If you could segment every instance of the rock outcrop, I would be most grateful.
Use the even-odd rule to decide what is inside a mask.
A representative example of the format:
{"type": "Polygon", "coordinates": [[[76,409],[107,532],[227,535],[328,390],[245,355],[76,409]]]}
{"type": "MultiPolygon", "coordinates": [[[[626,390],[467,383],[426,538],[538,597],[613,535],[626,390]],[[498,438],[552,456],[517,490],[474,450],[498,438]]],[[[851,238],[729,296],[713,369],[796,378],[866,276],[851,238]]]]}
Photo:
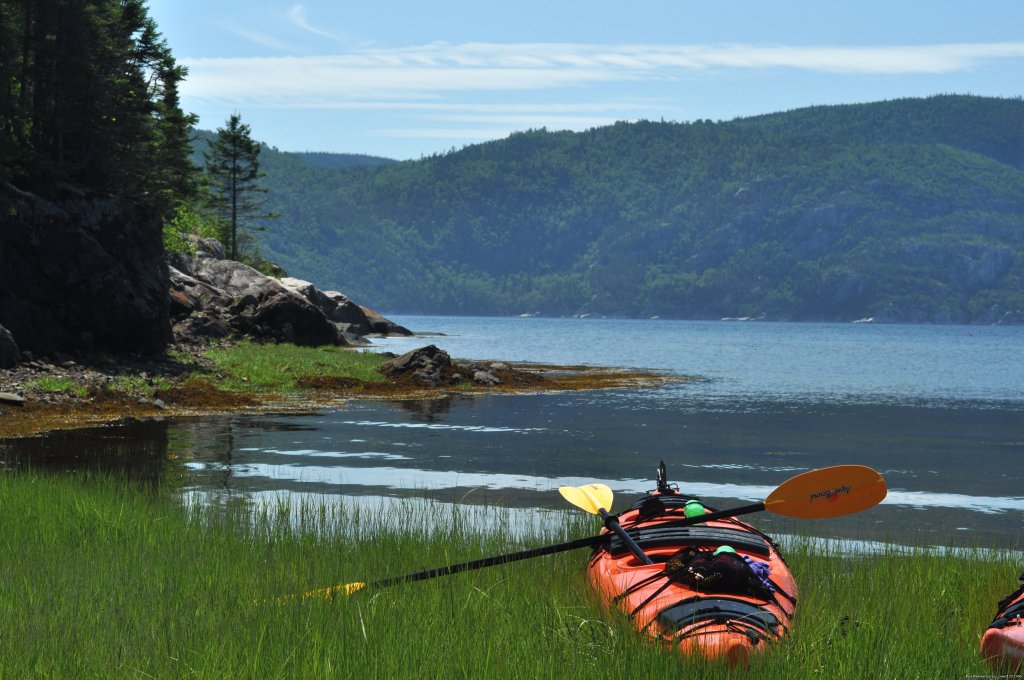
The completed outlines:
{"type": "Polygon", "coordinates": [[[0,213],[0,324],[9,331],[20,350],[41,354],[65,351],[157,352],[171,339],[167,290],[168,269],[164,259],[159,221],[145,211],[110,198],[64,200],[58,204],[8,186],[8,193],[14,194],[10,208],[0,213]]]}
{"type": "Polygon", "coordinates": [[[170,267],[165,259],[159,220],[142,208],[124,204],[112,198],[71,199],[56,203],[5,185],[12,200],[0,216],[0,368],[10,367],[27,356],[108,352],[119,354],[160,354],[172,341],[198,337],[249,337],[260,341],[289,342],[302,345],[362,344],[369,334],[412,334],[404,328],[353,302],[341,293],[320,291],[307,282],[285,278],[282,282],[224,257],[223,249],[214,238],[200,241],[195,255],[177,257],[170,267]]]}
{"type": "Polygon", "coordinates": [[[329,320],[341,326],[344,332],[357,336],[362,336],[374,334],[383,335],[412,335],[411,331],[387,319],[371,309],[359,305],[352,301],[344,294],[337,291],[321,291],[309,282],[290,277],[285,277],[279,280],[282,285],[297,292],[321,310],[329,320]]]}
{"type": "Polygon", "coordinates": [[[244,264],[224,258],[223,250],[215,239],[199,241],[195,256],[176,256],[170,269],[171,317],[175,339],[179,341],[200,337],[244,336],[260,341],[287,342],[305,346],[365,344],[364,337],[372,333],[393,334],[411,334],[409,330],[380,317],[373,319],[361,308],[341,293],[321,291],[310,283],[292,278],[277,279],[267,276],[244,264]]]}

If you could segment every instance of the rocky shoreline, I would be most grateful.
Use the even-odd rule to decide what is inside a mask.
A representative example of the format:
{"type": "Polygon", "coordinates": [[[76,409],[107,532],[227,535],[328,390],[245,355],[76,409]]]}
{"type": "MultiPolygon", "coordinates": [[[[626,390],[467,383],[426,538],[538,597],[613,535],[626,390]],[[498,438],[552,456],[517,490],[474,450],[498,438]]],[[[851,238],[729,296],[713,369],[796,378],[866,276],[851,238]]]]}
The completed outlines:
{"type": "Polygon", "coordinates": [[[157,356],[118,357],[115,363],[108,358],[71,357],[58,354],[47,358],[34,358],[0,371],[0,438],[31,436],[58,429],[74,429],[130,419],[197,416],[230,413],[309,412],[341,405],[349,399],[435,399],[459,395],[503,394],[654,386],[688,379],[649,372],[591,367],[453,360],[433,344],[387,360],[379,369],[387,380],[373,383],[325,376],[302,377],[302,395],[236,393],[216,388],[216,365],[204,355],[210,347],[227,348],[233,341],[224,340],[213,343],[179,343],[172,346],[173,351],[157,356]],[[53,387],[58,382],[67,388],[53,387]]]}
{"type": "Polygon", "coordinates": [[[588,389],[662,383],[669,378],[629,371],[453,360],[432,344],[383,365],[384,381],[365,381],[322,375],[301,375],[296,394],[241,393],[220,389],[219,367],[205,355],[212,348],[225,348],[242,339],[259,344],[286,343],[310,348],[368,346],[376,336],[416,334],[336,291],[327,291],[278,271],[271,277],[226,256],[218,240],[194,238],[188,253],[165,254],[159,243],[159,225],[112,201],[69,201],[58,205],[26,193],[12,214],[0,217],[0,401],[0,438],[36,435],[50,430],[76,428],[131,418],[151,418],[225,413],[313,410],[349,399],[431,399],[453,394],[588,389]]]}

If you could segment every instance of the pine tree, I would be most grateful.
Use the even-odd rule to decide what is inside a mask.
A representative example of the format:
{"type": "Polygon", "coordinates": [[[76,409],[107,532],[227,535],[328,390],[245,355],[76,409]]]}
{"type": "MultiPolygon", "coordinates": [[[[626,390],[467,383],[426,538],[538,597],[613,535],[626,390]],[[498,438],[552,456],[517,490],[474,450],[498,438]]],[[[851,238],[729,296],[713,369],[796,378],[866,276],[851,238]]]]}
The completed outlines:
{"type": "Polygon", "coordinates": [[[0,181],[51,197],[62,193],[111,195],[150,205],[158,215],[169,216],[176,204],[195,194],[195,171],[190,162],[189,132],[196,119],[180,110],[177,87],[187,72],[176,63],[141,0],[0,0],[0,181]]]}
{"type": "Polygon", "coordinates": [[[218,128],[216,138],[210,142],[209,150],[204,152],[205,169],[209,179],[212,202],[225,225],[223,239],[229,258],[238,260],[239,254],[240,230],[261,231],[253,222],[274,218],[273,214],[264,211],[266,189],[262,187],[259,180],[266,174],[261,172],[259,164],[260,144],[252,139],[250,126],[241,122],[240,113],[230,115],[225,127],[218,128]]]}

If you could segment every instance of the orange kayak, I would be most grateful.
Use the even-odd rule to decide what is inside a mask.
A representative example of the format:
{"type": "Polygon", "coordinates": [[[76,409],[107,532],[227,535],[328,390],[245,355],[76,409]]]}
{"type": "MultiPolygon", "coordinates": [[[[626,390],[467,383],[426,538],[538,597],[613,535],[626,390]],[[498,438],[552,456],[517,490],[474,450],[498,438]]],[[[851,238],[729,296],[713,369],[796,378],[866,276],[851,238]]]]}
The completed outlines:
{"type": "Polygon", "coordinates": [[[731,517],[689,526],[680,526],[680,520],[693,512],[711,512],[692,497],[681,494],[659,477],[658,488],[619,516],[619,523],[654,563],[644,565],[615,534],[593,551],[588,566],[588,579],[609,606],[616,606],[630,617],[636,628],[684,654],[741,664],[787,633],[796,604],[797,588],[788,566],[771,539],[751,525],[731,517]]]}
{"type": "Polygon", "coordinates": [[[1011,672],[1024,671],[1024,585],[999,603],[996,617],[982,636],[981,651],[994,667],[1011,672]]]}

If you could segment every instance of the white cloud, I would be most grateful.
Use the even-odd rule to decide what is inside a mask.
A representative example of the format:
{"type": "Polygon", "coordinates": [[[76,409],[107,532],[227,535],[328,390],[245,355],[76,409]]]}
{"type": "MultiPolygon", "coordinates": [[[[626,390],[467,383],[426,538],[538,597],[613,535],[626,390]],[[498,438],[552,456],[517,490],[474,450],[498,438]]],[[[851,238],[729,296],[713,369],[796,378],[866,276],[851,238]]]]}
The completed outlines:
{"type": "Polygon", "coordinates": [[[290,44],[264,33],[233,24],[220,24],[223,28],[251,42],[260,46],[287,53],[296,51],[296,48],[290,44]]]}
{"type": "MultiPolygon", "coordinates": [[[[697,46],[677,45],[647,46],[629,45],[439,43],[395,49],[366,49],[335,56],[185,59],[191,73],[183,91],[189,97],[313,105],[377,98],[402,99],[444,96],[453,92],[540,90],[604,83],[674,78],[693,73],[712,74],[749,70],[788,69],[839,75],[882,75],[935,74],[971,70],[991,60],[1024,58],[1024,43],[954,44],[907,46],[753,46],[747,45],[697,46]]],[[[266,36],[231,28],[249,39],[280,48],[284,45],[266,36]]],[[[292,21],[316,32],[305,20],[302,5],[292,7],[292,21]]]]}
{"type": "Polygon", "coordinates": [[[342,57],[286,57],[282,58],[217,59],[187,60],[190,76],[183,89],[187,96],[212,99],[321,101],[327,98],[346,100],[385,97],[404,98],[432,93],[463,91],[547,89],[633,77],[626,74],[616,74],[600,69],[535,69],[491,67],[475,68],[432,67],[413,62],[402,65],[368,65],[342,57]]]}
{"type": "MultiPolygon", "coordinates": [[[[186,107],[204,106],[208,116],[219,117],[225,112],[258,109],[271,116],[302,110],[369,112],[369,127],[358,134],[379,139],[470,140],[494,139],[525,128],[571,129],[580,130],[626,120],[661,117],[675,120],[707,116],[709,96],[699,88],[719,82],[732,89],[757,81],[761,88],[770,77],[827,74],[852,92],[863,82],[855,78],[896,83],[895,77],[927,76],[969,73],[995,61],[1024,60],[1024,42],[1013,43],[871,46],[655,45],[437,43],[393,49],[364,48],[337,55],[239,58],[207,58],[182,60],[191,73],[181,89],[186,107]]],[[[293,5],[290,15],[294,23],[308,25],[301,5],[293,5]]],[[[743,113],[735,102],[722,113],[727,117],[743,113]]],[[[249,33],[253,42],[268,37],[249,33]]],[[[711,97],[718,101],[721,87],[711,97]]]]}
{"type": "Polygon", "coordinates": [[[306,10],[304,6],[300,4],[295,4],[288,12],[288,17],[295,25],[304,30],[313,34],[336,40],[337,36],[329,32],[311,25],[306,16],[306,10]]]}

